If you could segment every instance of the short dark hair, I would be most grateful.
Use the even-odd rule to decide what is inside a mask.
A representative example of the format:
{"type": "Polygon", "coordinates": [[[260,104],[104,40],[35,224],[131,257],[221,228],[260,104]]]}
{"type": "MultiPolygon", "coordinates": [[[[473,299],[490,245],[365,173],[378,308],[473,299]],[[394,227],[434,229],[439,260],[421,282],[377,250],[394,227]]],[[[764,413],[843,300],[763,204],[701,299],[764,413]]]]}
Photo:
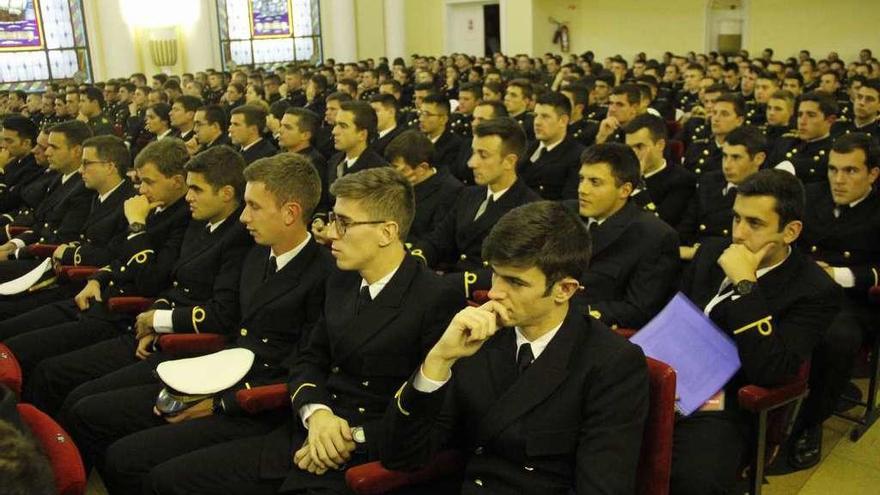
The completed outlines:
{"type": "Polygon", "coordinates": [[[648,129],[652,141],[656,142],[661,139],[666,140],[668,135],[668,128],[663,118],[647,113],[636,116],[623,127],[626,134],[633,134],[643,129],[648,129]]]}
{"type": "Polygon", "coordinates": [[[168,137],[161,140],[151,142],[142,150],[137,155],[135,159],[134,165],[136,169],[142,168],[149,163],[154,164],[161,174],[167,178],[172,177],[176,175],[185,176],[186,173],[185,166],[189,159],[189,155],[183,141],[177,138],[168,137]]]}
{"type": "Polygon", "coordinates": [[[152,110],[155,115],[161,120],[170,126],[170,105],[164,102],[158,102],[147,107],[148,110],[152,110]]]}
{"type": "Polygon", "coordinates": [[[405,163],[410,167],[414,167],[422,163],[434,164],[434,148],[433,144],[427,136],[420,132],[415,130],[407,130],[396,137],[389,143],[385,150],[385,159],[390,163],[398,158],[402,158],[405,163]]]}
{"type": "Polygon", "coordinates": [[[621,95],[625,97],[629,105],[635,105],[641,103],[641,91],[637,84],[629,83],[625,83],[614,87],[609,94],[612,95],[621,95]]]}
{"type": "Polygon", "coordinates": [[[715,106],[719,103],[729,103],[733,105],[735,115],[742,118],[745,114],[745,106],[744,99],[740,95],[730,92],[726,92],[721,94],[715,102],[715,106]]]}
{"type": "Polygon", "coordinates": [[[428,82],[418,83],[414,85],[413,91],[427,91],[431,94],[436,94],[437,90],[436,86],[432,83],[428,82]]]}
{"type": "Polygon", "coordinates": [[[81,94],[91,101],[96,101],[100,109],[103,109],[105,102],[104,96],[102,91],[97,87],[93,86],[89,86],[84,89],[81,94]]]}
{"type": "Polygon", "coordinates": [[[857,150],[862,150],[866,158],[865,162],[868,169],[880,167],[880,146],[870,135],[859,132],[854,132],[841,135],[834,142],[831,151],[838,153],[847,154],[857,150]]]}
{"type": "Polygon", "coordinates": [[[738,195],[743,197],[768,196],[775,198],[775,211],[780,218],[779,232],[790,222],[802,220],[805,202],[805,195],[803,186],[800,180],[789,172],[774,169],[761,170],[745,179],[738,187],[738,195]]]}
{"type": "Polygon", "coordinates": [[[803,76],[801,74],[794,72],[788,72],[783,76],[783,80],[788,79],[793,79],[798,81],[799,86],[803,86],[804,82],[803,80],[803,76]]]}
{"type": "Polygon", "coordinates": [[[358,84],[354,79],[346,78],[338,81],[336,85],[340,85],[347,86],[351,92],[356,92],[358,84]]]}
{"type": "Polygon", "coordinates": [[[631,148],[621,143],[603,143],[601,144],[596,144],[586,149],[581,155],[580,160],[581,165],[591,165],[603,163],[608,164],[615,180],[615,184],[619,187],[628,182],[634,187],[638,185],[641,175],[639,160],[631,148]]]}
{"type": "Polygon", "coordinates": [[[59,123],[49,128],[48,133],[58,133],[64,135],[68,146],[82,145],[85,141],[93,136],[93,132],[89,126],[83,122],[76,120],[71,120],[59,123]]]}
{"type": "Polygon", "coordinates": [[[245,184],[243,173],[246,163],[242,155],[228,146],[214,146],[207,149],[191,158],[184,167],[187,172],[202,174],[215,192],[225,186],[230,186],[234,189],[236,197],[240,200],[243,196],[245,184]]]}
{"type": "Polygon", "coordinates": [[[413,220],[415,209],[415,200],[412,186],[405,176],[393,168],[388,166],[367,169],[345,175],[336,180],[330,187],[330,193],[337,198],[341,197],[359,201],[367,211],[372,218],[393,221],[397,223],[399,227],[398,239],[402,242],[406,239],[413,220]]]}
{"type": "Polygon", "coordinates": [[[206,121],[210,124],[214,124],[218,125],[222,133],[226,134],[228,127],[228,117],[225,108],[217,103],[200,107],[198,111],[204,111],[206,121]]]}
{"type": "MultiPolygon", "coordinates": [[[[4,492],[10,495],[24,495],[57,493],[52,469],[49,461],[32,438],[13,426],[10,422],[0,420],[0,478],[3,482],[4,492]]],[[[4,387],[3,394],[9,394],[13,393],[4,387]]]]}
{"type": "Polygon", "coordinates": [[[322,188],[320,176],[309,158],[297,153],[280,153],[273,156],[256,160],[245,168],[243,172],[244,179],[249,182],[261,182],[270,193],[275,196],[278,205],[293,201],[297,203],[302,207],[302,219],[304,223],[308,223],[321,196],[322,188]]]}
{"type": "Polygon", "coordinates": [[[553,107],[555,113],[559,116],[564,115],[570,117],[572,108],[570,100],[563,94],[556,92],[546,92],[537,97],[536,101],[536,105],[549,105],[553,107]]]}
{"type": "Polygon", "coordinates": [[[484,121],[474,127],[473,134],[478,137],[497,136],[502,140],[501,148],[502,156],[509,154],[514,154],[518,159],[524,156],[526,148],[526,136],[524,131],[517,121],[509,117],[502,117],[484,121]]]}
{"type": "Polygon", "coordinates": [[[315,112],[304,108],[291,106],[285,110],[285,115],[292,115],[297,117],[297,127],[300,132],[309,132],[314,137],[318,129],[321,119],[315,112]]]}
{"type": "MultiPolygon", "coordinates": [[[[472,94],[477,99],[481,98],[482,94],[482,85],[478,82],[466,82],[461,85],[459,89],[459,93],[464,92],[468,92],[472,94]]],[[[479,69],[480,73],[483,70],[476,65],[469,70],[474,70],[479,69]]]]}
{"type": "Polygon", "coordinates": [[[422,101],[423,104],[429,104],[434,105],[444,114],[448,116],[451,112],[451,108],[448,99],[444,96],[437,94],[430,94],[425,97],[422,101]]]}
{"type": "Polygon", "coordinates": [[[373,95],[370,99],[370,103],[377,103],[381,105],[386,108],[391,108],[397,111],[400,105],[397,99],[391,94],[378,93],[373,95]]]}
{"type": "Polygon", "coordinates": [[[817,91],[812,91],[801,96],[799,105],[808,101],[817,103],[820,110],[826,118],[832,116],[837,116],[839,113],[839,108],[837,103],[833,97],[825,92],[817,91]]]}
{"type": "Polygon", "coordinates": [[[488,106],[492,107],[493,111],[492,118],[508,117],[509,114],[502,101],[489,101],[480,99],[476,104],[475,107],[480,106],[488,106]]]}
{"type": "Polygon", "coordinates": [[[366,130],[368,134],[368,143],[376,133],[377,125],[377,116],[374,109],[366,102],[353,100],[340,103],[340,111],[352,112],[353,116],[353,121],[357,130],[366,130]]]}
{"type": "Polygon", "coordinates": [[[131,155],[124,141],[116,136],[108,135],[102,135],[86,139],[82,144],[82,148],[93,148],[98,159],[110,162],[114,164],[120,176],[124,177],[131,164],[131,155]]]}
{"type": "Polygon", "coordinates": [[[233,115],[240,114],[244,116],[244,124],[249,127],[253,126],[257,128],[258,132],[262,133],[263,129],[265,128],[267,112],[259,106],[246,104],[237,107],[232,110],[230,114],[230,120],[233,115]]]}
{"type": "Polygon", "coordinates": [[[555,283],[567,277],[579,279],[588,265],[591,257],[591,242],[589,233],[586,227],[576,214],[552,201],[539,201],[520,206],[506,213],[495,225],[485,239],[482,246],[482,258],[492,265],[504,265],[522,268],[538,267],[546,278],[545,296],[555,283]]]}
{"type": "Polygon", "coordinates": [[[174,99],[172,103],[178,103],[183,106],[185,112],[194,112],[200,108],[203,104],[202,100],[196,96],[188,95],[181,95],[174,99]]]}
{"type": "Polygon", "coordinates": [[[20,139],[28,139],[32,145],[36,144],[36,139],[39,133],[39,128],[32,120],[19,114],[11,114],[2,119],[2,128],[15,131],[20,139]]]}
{"type": "Polygon", "coordinates": [[[337,101],[341,103],[352,101],[351,95],[347,93],[337,91],[329,94],[325,99],[326,102],[333,101],[337,101]]]}
{"type": "Polygon", "coordinates": [[[763,133],[756,127],[748,125],[743,125],[733,130],[726,136],[725,143],[732,146],[744,146],[750,157],[754,158],[755,155],[760,152],[767,153],[767,140],[763,133]]]}
{"type": "Polygon", "coordinates": [[[589,101],[589,93],[590,91],[587,85],[588,84],[578,81],[561,88],[559,92],[567,92],[572,94],[573,96],[574,105],[584,105],[585,109],[589,101]]]}
{"type": "Polygon", "coordinates": [[[534,87],[531,82],[527,79],[523,78],[517,78],[519,79],[514,79],[508,83],[508,87],[516,87],[521,89],[524,98],[531,99],[534,97],[534,87]]]}

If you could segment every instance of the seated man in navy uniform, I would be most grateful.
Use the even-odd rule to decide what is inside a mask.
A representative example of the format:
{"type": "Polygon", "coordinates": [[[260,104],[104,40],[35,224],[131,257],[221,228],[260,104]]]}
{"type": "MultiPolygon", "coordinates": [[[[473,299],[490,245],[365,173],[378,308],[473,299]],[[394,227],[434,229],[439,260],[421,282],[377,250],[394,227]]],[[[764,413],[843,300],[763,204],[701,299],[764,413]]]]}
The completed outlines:
{"type": "MultiPolygon", "coordinates": [[[[671,163],[664,158],[664,154],[667,142],[667,125],[660,116],[644,114],[637,117],[625,126],[626,143],[635,153],[639,159],[643,186],[646,198],[638,202],[644,207],[653,204],[659,217],[672,227],[676,226],[682,219],[684,212],[694,193],[697,179],[693,173],[685,169],[678,163],[671,163]]],[[[639,198],[641,194],[633,196],[639,198]]]]}
{"type": "Polygon", "coordinates": [[[622,128],[638,115],[641,103],[641,89],[635,84],[626,83],[617,86],[612,89],[610,94],[607,115],[600,123],[594,143],[600,144],[608,142],[625,143],[625,134],[622,128]]]}
{"type": "Polygon", "coordinates": [[[698,175],[706,172],[715,171],[721,169],[722,153],[722,146],[727,136],[735,129],[743,125],[745,108],[742,98],[737,95],[726,93],[718,97],[712,106],[711,125],[712,135],[704,139],[696,139],[688,146],[684,159],[684,167],[698,175]]]}
{"type": "MultiPolygon", "coordinates": [[[[253,243],[243,227],[237,220],[240,211],[244,185],[242,174],[245,163],[240,154],[227,147],[218,147],[201,153],[186,164],[188,192],[185,199],[192,213],[192,219],[184,236],[178,258],[171,269],[170,282],[142,272],[136,280],[137,291],[159,296],[149,309],[128,322],[134,329],[118,336],[44,361],[36,368],[32,393],[53,410],[75,387],[145,359],[158,336],[167,333],[228,333],[237,320],[238,293],[237,288],[241,262],[253,243]],[[82,363],[91,363],[85,369],[82,363]]],[[[81,394],[73,393],[72,401],[81,394]]]]}
{"type": "Polygon", "coordinates": [[[878,284],[880,269],[880,196],[874,187],[880,174],[880,149],[870,136],[859,133],[849,133],[838,138],[831,149],[828,167],[829,184],[817,183],[807,187],[807,205],[804,229],[799,245],[805,253],[814,258],[845,292],[842,310],[822,337],[821,343],[814,353],[811,365],[810,391],[794,433],[789,465],[804,470],[818,463],[821,455],[822,423],[830,417],[852,374],[852,367],[863,340],[877,338],[876,326],[877,322],[876,306],[868,300],[868,289],[878,284]]]}
{"type": "MultiPolygon", "coordinates": [[[[94,192],[87,217],[75,239],[59,245],[52,254],[52,258],[62,265],[73,266],[103,266],[109,263],[119,254],[118,249],[127,233],[127,224],[123,211],[123,203],[135,193],[133,186],[125,177],[125,172],[130,166],[130,154],[123,141],[115,136],[100,136],[87,139],[82,143],[81,176],[85,187],[94,192]]],[[[83,284],[60,281],[56,279],[54,283],[44,288],[0,299],[0,319],[8,318],[46,304],[75,296],[83,284]]],[[[22,258],[32,256],[25,250],[20,250],[17,255],[22,258]]],[[[0,341],[7,336],[0,334],[0,341]]]]}
{"type": "Polygon", "coordinates": [[[584,82],[578,81],[562,87],[559,91],[570,100],[571,108],[571,116],[568,127],[567,133],[578,142],[585,147],[594,144],[596,136],[599,126],[598,121],[586,119],[586,109],[589,101],[590,85],[584,82]]]}
{"type": "Polygon", "coordinates": [[[419,110],[419,130],[425,134],[434,145],[435,161],[434,166],[441,170],[449,170],[459,152],[459,148],[466,145],[461,137],[456,134],[449,128],[448,123],[450,116],[450,105],[445,96],[435,94],[424,97],[419,110]]]}
{"type": "Polygon", "coordinates": [[[855,94],[852,120],[837,122],[832,128],[832,134],[836,136],[843,134],[857,132],[864,133],[870,136],[880,144],[880,80],[872,79],[866,81],[856,90],[855,94]]]}
{"type": "Polygon", "coordinates": [[[779,167],[794,174],[805,184],[815,182],[827,183],[827,170],[828,156],[833,140],[831,133],[831,126],[838,114],[837,104],[831,96],[820,92],[811,92],[800,97],[797,114],[797,131],[785,135],[777,141],[775,147],[768,155],[767,163],[769,167],[779,167]]]}
{"type": "Polygon", "coordinates": [[[791,92],[784,90],[778,90],[772,94],[767,104],[766,113],[766,123],[760,127],[768,142],[767,147],[768,151],[774,150],[779,139],[792,131],[792,119],[795,112],[796,102],[796,98],[791,92]]]}
{"type": "Polygon", "coordinates": [[[332,185],[336,200],[328,229],[338,270],[329,277],[321,316],[303,352],[295,362],[288,385],[293,413],[282,427],[267,436],[246,438],[198,450],[154,467],[148,479],[154,494],[220,493],[234,486],[238,492],[252,494],[275,494],[281,486],[284,491],[315,494],[345,492],[344,467],[378,459],[386,438],[382,418],[397,388],[425,356],[464,301],[460,294],[404,250],[404,242],[414,211],[412,188],[406,178],[388,166],[347,174],[332,185]]]}
{"type": "Polygon", "coordinates": [[[747,178],[757,172],[764,162],[766,154],[766,141],[760,131],[750,126],[742,126],[731,132],[726,141],[722,146],[722,157],[721,169],[703,174],[699,179],[696,192],[688,206],[677,228],[681,237],[681,259],[686,260],[692,259],[701,242],[713,237],[727,238],[730,233],[730,223],[733,216],[732,209],[739,185],[747,178]]]}
{"type": "Polygon", "coordinates": [[[521,493],[559,494],[582,493],[633,493],[644,423],[648,408],[648,378],[642,350],[611,332],[604,324],[579,312],[570,302],[580,285],[578,281],[590,260],[590,235],[575,214],[544,200],[519,207],[506,214],[494,227],[484,243],[483,253],[494,273],[489,302],[478,308],[467,308],[456,315],[422,363],[398,391],[385,417],[389,445],[383,450],[382,463],[390,469],[413,469],[428,463],[434,454],[448,445],[466,451],[465,478],[461,487],[448,487],[441,493],[521,493]]]}
{"type": "Polygon", "coordinates": [[[606,143],[588,148],[581,159],[579,197],[577,202],[565,202],[572,210],[576,209],[591,231],[592,251],[590,267],[584,269],[580,281],[585,290],[575,295],[574,304],[583,314],[589,314],[609,326],[617,326],[637,329],[649,321],[666,303],[672,294],[673,282],[678,276],[679,262],[677,258],[679,243],[674,229],[651,213],[645,211],[631,199],[632,190],[640,178],[639,162],[633,151],[624,145],[617,143],[606,143]]]}
{"type": "Polygon", "coordinates": [[[752,437],[752,416],[738,408],[737,390],[744,385],[777,386],[796,376],[802,364],[808,359],[839,307],[840,290],[818,265],[792,246],[801,234],[805,192],[799,181],[789,173],[777,170],[764,170],[753,175],[740,184],[734,207],[731,239],[718,239],[702,244],[682,281],[681,290],[723,331],[731,337],[736,345],[742,366],[720,392],[699,411],[677,421],[674,432],[671,494],[729,494],[739,478],[741,464],[752,437]]]}
{"type": "Polygon", "coordinates": [[[242,105],[232,109],[230,113],[228,134],[232,143],[242,155],[248,164],[260,158],[271,156],[277,153],[277,148],[267,139],[263,138],[263,130],[266,126],[266,118],[267,112],[260,107],[253,105],[242,105]]]}
{"type": "Polygon", "coordinates": [[[450,173],[464,184],[470,186],[475,185],[473,171],[468,165],[473,152],[471,144],[473,140],[473,129],[483,121],[509,116],[503,102],[481,100],[476,103],[470,124],[471,126],[471,136],[467,142],[463,143],[453,164],[450,168],[450,173]]]}
{"type": "Polygon", "coordinates": [[[521,127],[525,133],[527,138],[527,142],[531,142],[535,140],[533,123],[534,115],[529,109],[535,96],[533,87],[531,83],[528,79],[515,79],[510,81],[505,91],[503,100],[509,116],[515,120],[521,127]]]}
{"type": "Polygon", "coordinates": [[[81,396],[64,419],[86,460],[95,460],[110,493],[141,493],[143,478],[152,467],[199,448],[239,438],[270,433],[290,414],[282,409],[251,416],[242,411],[234,397],[238,389],[286,381],[290,367],[301,351],[320,315],[326,279],[332,269],[333,261],[329,251],[317,244],[307,230],[311,214],[320,196],[321,182],[316,170],[304,157],[293,154],[282,154],[255,162],[243,171],[248,183],[244,193],[245,206],[240,218],[257,243],[245,257],[239,284],[240,317],[232,346],[251,350],[256,355],[251,368],[239,383],[174,415],[156,415],[152,410],[161,386],[151,374],[158,362],[172,358],[163,352],[154,353],[142,361],[78,388],[70,397],[81,396]],[[109,445],[108,455],[101,456],[109,445]]]}
{"type": "Polygon", "coordinates": [[[21,115],[9,115],[2,120],[2,140],[0,140],[0,164],[4,170],[0,177],[0,212],[10,212],[21,204],[21,189],[41,175],[44,169],[37,164],[32,150],[35,145],[39,130],[31,120],[21,115]]]}
{"type": "Polygon", "coordinates": [[[506,117],[482,122],[474,128],[473,153],[468,164],[473,171],[476,184],[462,191],[449,214],[432,232],[422,237],[418,244],[412,246],[412,254],[421,258],[432,268],[445,271],[456,287],[462,289],[465,297],[471,297],[473,290],[488,288],[490,274],[481,256],[483,240],[497,220],[512,208],[540,199],[517,175],[516,166],[525,151],[525,134],[514,119],[506,117]]]}
{"type": "MultiPolygon", "coordinates": [[[[123,206],[129,232],[119,248],[119,255],[89,280],[86,285],[75,297],[42,307],[0,322],[0,335],[22,365],[25,382],[23,394],[31,402],[47,412],[54,412],[69,389],[50,392],[46,400],[36,395],[34,368],[45,359],[71,352],[104,340],[113,338],[131,330],[131,318],[108,312],[105,302],[111,297],[129,294],[155,296],[170,280],[171,273],[179,258],[182,242],[190,217],[184,196],[186,192],[184,165],[189,158],[184,143],[177,138],[168,138],[149,144],[138,156],[135,167],[141,180],[140,195],[128,199],[123,206]]],[[[73,376],[62,376],[65,381],[73,376]]]]}
{"type": "Polygon", "coordinates": [[[529,187],[543,198],[549,200],[572,199],[577,197],[578,173],[580,166],[580,156],[585,148],[568,133],[568,125],[571,114],[571,105],[569,99],[562,94],[550,92],[540,95],[536,100],[533,122],[536,141],[530,144],[517,167],[517,174],[529,187]]]}
{"type": "Polygon", "coordinates": [[[460,192],[465,187],[447,170],[439,170],[433,166],[434,148],[428,137],[416,130],[407,130],[395,138],[387,147],[385,157],[393,167],[405,176],[413,186],[416,204],[414,219],[407,240],[408,245],[418,244],[421,237],[433,232],[452,210],[460,192]]]}

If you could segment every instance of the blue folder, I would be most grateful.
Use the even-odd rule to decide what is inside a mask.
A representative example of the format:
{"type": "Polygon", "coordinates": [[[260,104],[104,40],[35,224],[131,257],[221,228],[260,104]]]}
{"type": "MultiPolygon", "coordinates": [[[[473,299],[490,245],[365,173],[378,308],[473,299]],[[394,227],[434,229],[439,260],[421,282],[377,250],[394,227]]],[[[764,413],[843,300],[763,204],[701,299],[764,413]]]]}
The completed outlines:
{"type": "Polygon", "coordinates": [[[639,345],[647,356],[662,361],[673,368],[677,375],[677,396],[676,409],[686,417],[699,408],[725,385],[741,366],[737,349],[733,340],[713,323],[706,314],[679,291],[661,312],[631,338],[631,342],[639,345]]]}

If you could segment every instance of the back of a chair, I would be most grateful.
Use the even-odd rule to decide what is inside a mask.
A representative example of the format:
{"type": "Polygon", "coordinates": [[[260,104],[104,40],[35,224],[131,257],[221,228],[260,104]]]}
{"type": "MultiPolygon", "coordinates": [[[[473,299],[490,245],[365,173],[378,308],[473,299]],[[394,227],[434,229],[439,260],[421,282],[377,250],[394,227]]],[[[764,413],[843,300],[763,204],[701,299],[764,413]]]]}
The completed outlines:
{"type": "Polygon", "coordinates": [[[680,165],[683,161],[685,150],[684,144],[680,141],[674,140],[669,140],[667,144],[669,148],[671,158],[675,164],[680,165]]]}
{"type": "Polygon", "coordinates": [[[16,358],[8,347],[0,342],[0,384],[5,385],[15,392],[17,396],[21,397],[22,377],[22,371],[16,358]]]}
{"type": "Polygon", "coordinates": [[[647,357],[650,385],[650,406],[644,432],[637,476],[638,493],[642,495],[666,495],[669,491],[672,456],[673,431],[675,416],[676,374],[672,368],[663,362],[647,357]]]}
{"type": "Polygon", "coordinates": [[[28,427],[39,442],[50,462],[55,477],[56,487],[59,494],[64,495],[80,495],[84,493],[87,479],[82,459],[76,447],[65,430],[50,417],[30,404],[18,404],[17,409],[22,420],[28,427]]]}

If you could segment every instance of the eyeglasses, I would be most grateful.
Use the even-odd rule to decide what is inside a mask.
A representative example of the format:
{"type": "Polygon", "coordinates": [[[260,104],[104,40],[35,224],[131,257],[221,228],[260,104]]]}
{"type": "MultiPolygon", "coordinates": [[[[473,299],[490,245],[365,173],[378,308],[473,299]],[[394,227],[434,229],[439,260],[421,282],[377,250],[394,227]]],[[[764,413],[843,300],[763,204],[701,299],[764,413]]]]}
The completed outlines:
{"type": "Polygon", "coordinates": [[[361,225],[380,224],[385,222],[385,220],[363,221],[352,221],[338,216],[333,212],[328,213],[328,225],[333,224],[339,236],[344,237],[348,229],[355,226],[361,225]]]}

